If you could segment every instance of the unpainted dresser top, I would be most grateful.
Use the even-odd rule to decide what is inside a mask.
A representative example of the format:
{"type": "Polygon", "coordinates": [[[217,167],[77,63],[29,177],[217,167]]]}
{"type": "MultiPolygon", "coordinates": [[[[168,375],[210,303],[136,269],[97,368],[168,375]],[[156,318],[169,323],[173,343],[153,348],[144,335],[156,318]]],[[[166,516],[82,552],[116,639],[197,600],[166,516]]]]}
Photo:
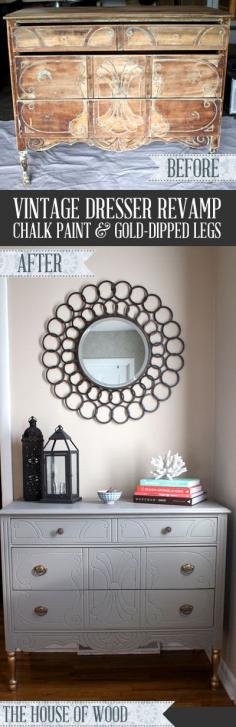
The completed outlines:
{"type": "Polygon", "coordinates": [[[230,510],[226,507],[216,502],[208,500],[192,507],[185,506],[163,505],[136,503],[126,500],[122,500],[111,506],[103,504],[98,501],[80,501],[73,504],[58,504],[35,502],[36,503],[17,500],[5,507],[0,512],[0,517],[5,516],[12,516],[16,517],[29,516],[50,516],[54,515],[89,516],[128,516],[142,517],[144,515],[154,516],[167,515],[178,515],[192,517],[196,515],[229,514],[230,510]]]}
{"type": "Polygon", "coordinates": [[[233,17],[231,14],[223,10],[218,10],[206,7],[195,8],[191,7],[177,7],[163,6],[159,8],[155,6],[149,6],[147,10],[141,6],[132,5],[124,7],[109,8],[101,7],[94,7],[46,8],[29,8],[13,12],[4,17],[21,22],[27,21],[31,22],[38,21],[47,23],[48,21],[57,23],[62,21],[71,22],[116,22],[160,22],[168,20],[168,22],[197,22],[201,21],[208,22],[215,22],[233,17]]]}

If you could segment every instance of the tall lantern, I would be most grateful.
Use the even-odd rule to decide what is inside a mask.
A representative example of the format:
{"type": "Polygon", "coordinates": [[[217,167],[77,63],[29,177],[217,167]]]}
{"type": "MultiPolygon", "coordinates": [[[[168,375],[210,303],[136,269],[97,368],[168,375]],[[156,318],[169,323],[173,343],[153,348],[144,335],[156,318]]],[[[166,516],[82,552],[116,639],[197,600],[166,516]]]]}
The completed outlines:
{"type": "Polygon", "coordinates": [[[72,503],[82,499],[79,495],[79,451],[72,441],[71,437],[63,430],[62,426],[58,426],[55,431],[48,440],[44,448],[44,471],[43,492],[42,501],[49,502],[72,503]]]}
{"type": "Polygon", "coordinates": [[[37,422],[36,418],[32,416],[28,421],[30,425],[24,432],[22,439],[23,478],[23,496],[26,501],[37,501],[41,499],[42,495],[43,471],[43,435],[40,429],[36,426],[37,422]]]}

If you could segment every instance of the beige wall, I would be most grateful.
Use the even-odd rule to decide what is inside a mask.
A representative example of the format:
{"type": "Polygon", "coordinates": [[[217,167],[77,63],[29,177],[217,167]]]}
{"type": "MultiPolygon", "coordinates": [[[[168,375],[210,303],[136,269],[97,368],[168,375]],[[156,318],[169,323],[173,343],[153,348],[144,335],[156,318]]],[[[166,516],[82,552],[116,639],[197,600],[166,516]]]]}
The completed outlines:
{"type": "Polygon", "coordinates": [[[216,499],[228,506],[232,511],[229,522],[227,595],[225,619],[225,635],[223,655],[227,664],[236,677],[236,534],[236,396],[236,247],[219,247],[218,254],[216,284],[216,425],[215,452],[215,485],[214,492],[216,499]]]}
{"type": "Polygon", "coordinates": [[[104,278],[127,279],[133,284],[144,284],[150,291],[159,293],[165,303],[173,309],[175,317],[181,324],[186,345],[185,366],[181,374],[180,384],[175,388],[169,400],[161,404],[157,412],[145,415],[142,420],[121,425],[109,424],[104,426],[83,420],[74,412],[68,411],[59,399],[54,397],[44,379],[40,356],[41,352],[40,338],[44,331],[44,326],[56,305],[60,303],[69,292],[79,288],[85,281],[70,279],[35,279],[21,280],[13,279],[9,281],[10,338],[14,484],[15,498],[22,495],[21,437],[30,415],[35,415],[46,439],[60,422],[80,447],[81,472],[81,493],[84,498],[93,498],[100,487],[115,486],[130,494],[140,477],[149,474],[151,456],[169,449],[180,452],[187,461],[190,473],[201,477],[211,492],[213,464],[214,370],[214,289],[216,252],[214,248],[148,247],[130,247],[98,248],[89,265],[95,274],[95,282],[104,278]]]}

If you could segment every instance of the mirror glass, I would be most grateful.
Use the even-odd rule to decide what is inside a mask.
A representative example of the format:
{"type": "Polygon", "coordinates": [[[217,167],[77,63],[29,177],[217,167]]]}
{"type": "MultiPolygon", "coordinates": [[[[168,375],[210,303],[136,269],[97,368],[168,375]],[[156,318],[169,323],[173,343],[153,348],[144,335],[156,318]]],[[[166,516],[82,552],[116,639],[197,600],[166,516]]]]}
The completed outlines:
{"type": "Polygon", "coordinates": [[[78,349],[78,356],[80,365],[87,377],[96,383],[101,385],[105,388],[117,388],[131,384],[143,373],[147,365],[149,348],[146,337],[142,330],[132,321],[119,317],[114,317],[110,316],[105,319],[98,320],[87,327],[81,337],[78,349]]]}

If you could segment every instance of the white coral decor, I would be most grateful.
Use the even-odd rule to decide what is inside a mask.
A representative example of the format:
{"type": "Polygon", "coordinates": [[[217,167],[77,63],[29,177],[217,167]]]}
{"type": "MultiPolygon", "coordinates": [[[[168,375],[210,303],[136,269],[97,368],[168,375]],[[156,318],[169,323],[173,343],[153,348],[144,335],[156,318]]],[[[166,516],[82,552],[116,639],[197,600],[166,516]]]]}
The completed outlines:
{"type": "Polygon", "coordinates": [[[156,469],[150,473],[153,474],[155,479],[160,479],[165,477],[170,480],[175,478],[179,476],[183,473],[187,471],[186,465],[181,456],[178,453],[172,454],[170,449],[164,456],[159,455],[158,457],[151,459],[151,465],[156,469]]]}

